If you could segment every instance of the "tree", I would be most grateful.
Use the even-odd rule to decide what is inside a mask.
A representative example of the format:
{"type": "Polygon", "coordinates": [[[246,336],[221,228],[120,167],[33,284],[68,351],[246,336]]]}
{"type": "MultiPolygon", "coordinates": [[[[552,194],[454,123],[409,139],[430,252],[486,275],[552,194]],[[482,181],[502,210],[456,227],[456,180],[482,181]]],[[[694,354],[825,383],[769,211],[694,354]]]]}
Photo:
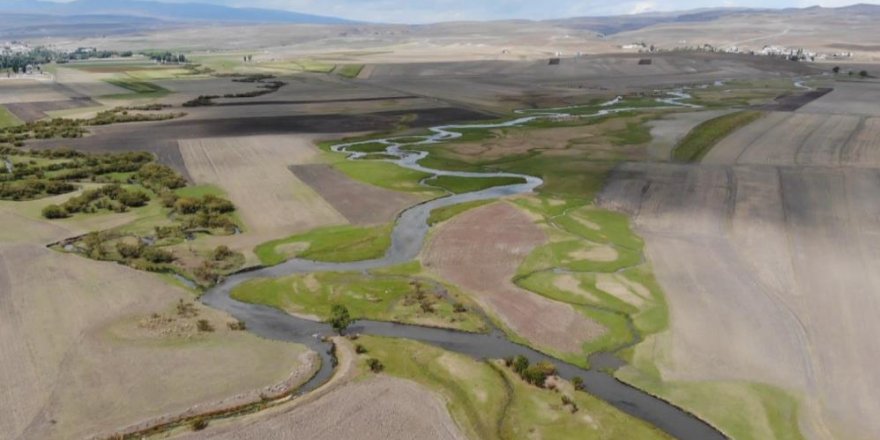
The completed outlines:
{"type": "Polygon", "coordinates": [[[216,261],[221,261],[230,257],[234,254],[229,247],[224,245],[220,245],[213,251],[212,258],[216,261]]]}
{"type": "Polygon", "coordinates": [[[371,371],[375,373],[379,373],[384,370],[384,365],[379,360],[374,358],[367,359],[367,363],[371,371]]]}
{"type": "Polygon", "coordinates": [[[859,76],[863,78],[867,78],[869,75],[867,71],[866,70],[862,70],[859,72],[859,76]]]}
{"type": "Polygon", "coordinates": [[[840,67],[838,66],[834,66],[832,70],[834,74],[838,74],[840,71],[840,67]]]}
{"type": "Polygon", "coordinates": [[[577,376],[573,378],[572,378],[571,382],[575,389],[576,390],[583,390],[584,388],[584,381],[581,377],[577,376]]]}
{"type": "Polygon", "coordinates": [[[332,306],[330,317],[328,321],[334,329],[336,331],[341,334],[345,331],[352,322],[350,314],[347,308],[342,305],[337,304],[332,306]]]}

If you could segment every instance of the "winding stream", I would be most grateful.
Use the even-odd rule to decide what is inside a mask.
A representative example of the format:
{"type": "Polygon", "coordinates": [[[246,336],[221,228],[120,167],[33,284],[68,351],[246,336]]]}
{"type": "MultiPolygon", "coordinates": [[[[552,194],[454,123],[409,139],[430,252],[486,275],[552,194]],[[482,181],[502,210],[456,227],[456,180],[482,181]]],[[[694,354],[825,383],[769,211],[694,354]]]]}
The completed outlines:
{"type": "MultiPolygon", "coordinates": [[[[484,200],[531,192],[544,182],[533,176],[510,173],[482,173],[439,170],[421,166],[418,162],[430,153],[423,151],[407,151],[406,147],[430,145],[461,137],[460,130],[501,128],[520,126],[539,119],[577,117],[583,118],[644,109],[640,108],[614,107],[622,101],[618,98],[601,105],[596,114],[574,115],[564,112],[568,108],[548,109],[500,123],[438,126],[430,129],[431,135],[398,137],[335,145],[332,151],[349,154],[351,160],[361,159],[371,153],[350,152],[350,148],[360,145],[381,143],[388,146],[382,154],[396,158],[386,160],[406,168],[421,171],[435,176],[451,176],[477,178],[512,177],[523,179],[524,183],[502,186],[435,199],[412,207],[400,214],[393,229],[391,246],[382,258],[349,263],[328,263],[294,259],[277,266],[236,274],[205,293],[200,300],[207,305],[223,310],[246,323],[248,330],[262,337],[304,344],[320,354],[323,361],[319,372],[297,392],[302,394],[313,390],[328,380],[333,372],[328,343],[322,342],[320,336],[332,333],[330,325],[292,316],[278,309],[260,305],[242,303],[231,298],[232,290],[246,281],[258,278],[274,278],[303,273],[338,271],[361,271],[386,267],[413,260],[421,251],[428,229],[428,218],[432,210],[471,201],[484,200]]],[[[495,328],[489,334],[478,334],[410,325],[362,320],[350,326],[350,332],[415,340],[481,359],[524,355],[533,362],[544,360],[554,363],[562,377],[570,379],[576,376],[583,378],[586,391],[629,414],[642,419],[677,438],[708,440],[725,438],[720,432],[686,411],[617,380],[611,374],[596,366],[605,362],[593,362],[593,369],[585,369],[569,364],[508,340],[505,334],[495,328]]],[[[681,90],[656,100],[670,107],[694,107],[681,101],[691,97],[681,90]]]]}

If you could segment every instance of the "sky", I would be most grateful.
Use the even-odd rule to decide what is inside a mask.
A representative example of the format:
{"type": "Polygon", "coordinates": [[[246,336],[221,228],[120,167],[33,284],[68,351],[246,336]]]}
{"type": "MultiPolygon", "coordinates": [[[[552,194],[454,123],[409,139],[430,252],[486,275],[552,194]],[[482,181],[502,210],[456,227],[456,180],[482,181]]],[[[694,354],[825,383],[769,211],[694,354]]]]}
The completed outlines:
{"type": "Polygon", "coordinates": [[[241,6],[279,9],[358,20],[379,22],[422,23],[444,21],[510,19],[515,18],[538,19],[564,18],[568,17],[616,15],[660,11],[684,10],[711,7],[749,7],[770,8],[803,7],[817,5],[831,7],[860,3],[880,4],[880,0],[712,0],[706,1],[682,0],[456,0],[160,0],[164,1],[216,3],[231,6],[241,6]]]}

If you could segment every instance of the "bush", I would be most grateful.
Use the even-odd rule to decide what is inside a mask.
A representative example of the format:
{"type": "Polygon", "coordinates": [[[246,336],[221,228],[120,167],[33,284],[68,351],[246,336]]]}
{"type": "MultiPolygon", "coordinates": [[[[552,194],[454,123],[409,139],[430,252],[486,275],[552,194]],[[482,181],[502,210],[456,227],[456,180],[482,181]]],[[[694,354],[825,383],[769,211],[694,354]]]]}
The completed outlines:
{"type": "Polygon", "coordinates": [[[148,195],[141,191],[123,191],[117,195],[117,200],[124,205],[130,207],[140,207],[145,206],[150,199],[148,195]]]}
{"type": "Polygon", "coordinates": [[[135,175],[135,179],[148,188],[156,192],[160,193],[164,190],[169,190],[184,187],[187,183],[185,179],[170,167],[156,163],[148,163],[140,167],[135,175]]]}
{"type": "Polygon", "coordinates": [[[207,419],[201,418],[199,418],[191,422],[191,429],[194,431],[200,431],[205,429],[208,427],[208,423],[207,419]]]}
{"type": "Polygon", "coordinates": [[[212,254],[212,258],[216,261],[222,261],[234,255],[234,253],[229,247],[224,245],[219,245],[221,246],[216,247],[212,254]]]}
{"type": "Polygon", "coordinates": [[[246,324],[244,321],[238,320],[239,321],[227,323],[230,330],[237,331],[243,331],[247,329],[246,324]]]}
{"type": "Polygon", "coordinates": [[[356,353],[359,354],[364,354],[368,352],[368,350],[361,344],[356,344],[355,349],[356,353]]]}
{"type": "Polygon", "coordinates": [[[60,206],[52,204],[47,206],[42,210],[42,214],[44,218],[51,219],[60,219],[69,217],[70,215],[67,210],[60,206]]]}
{"type": "Polygon", "coordinates": [[[129,244],[122,242],[118,242],[116,245],[117,252],[124,258],[129,259],[135,259],[140,257],[143,247],[141,244],[135,245],[129,244]]]}
{"type": "Polygon", "coordinates": [[[213,332],[215,328],[211,325],[209,321],[204,319],[201,319],[197,321],[197,327],[200,332],[213,332]]]}
{"type": "Polygon", "coordinates": [[[373,373],[379,373],[383,371],[384,369],[384,365],[379,360],[374,358],[371,358],[367,360],[367,364],[370,369],[373,373]]]}
{"type": "Polygon", "coordinates": [[[581,377],[577,376],[573,378],[572,378],[571,382],[575,390],[584,390],[584,381],[581,377]]]}
{"type": "Polygon", "coordinates": [[[152,246],[148,246],[143,249],[141,254],[143,258],[152,263],[158,264],[161,263],[168,263],[173,262],[175,258],[172,253],[163,249],[152,246]]]}
{"type": "Polygon", "coordinates": [[[513,370],[518,374],[522,375],[529,366],[529,360],[525,356],[521,355],[517,355],[513,360],[512,365],[513,370]]]}

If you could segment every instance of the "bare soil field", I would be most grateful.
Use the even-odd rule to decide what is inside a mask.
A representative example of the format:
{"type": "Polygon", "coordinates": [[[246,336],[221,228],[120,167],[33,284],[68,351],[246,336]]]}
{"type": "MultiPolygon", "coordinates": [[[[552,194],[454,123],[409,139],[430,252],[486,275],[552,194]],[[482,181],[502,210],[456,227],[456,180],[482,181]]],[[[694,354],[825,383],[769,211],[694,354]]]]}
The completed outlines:
{"type": "MultiPolygon", "coordinates": [[[[229,107],[237,110],[236,117],[226,116],[222,118],[205,120],[186,118],[167,121],[120,124],[90,128],[92,135],[83,138],[39,140],[28,142],[28,146],[38,149],[68,147],[87,152],[148,151],[155,153],[160,161],[183,172],[187,172],[177,144],[177,140],[303,133],[343,133],[388,130],[406,121],[412,127],[424,127],[438,125],[443,123],[487,119],[487,115],[469,110],[451,107],[442,107],[405,110],[394,110],[352,115],[326,114],[290,116],[247,117],[248,107],[229,107]]],[[[272,106],[255,106],[264,111],[272,112],[272,106]]]]}
{"type": "Polygon", "coordinates": [[[706,164],[724,164],[793,166],[797,165],[875,167],[880,166],[880,152],[875,148],[878,131],[878,118],[855,115],[798,112],[794,113],[774,112],[755,122],[736,131],[713,148],[702,161],[706,164]]]}
{"type": "Polygon", "coordinates": [[[116,86],[103,80],[113,77],[113,74],[101,73],[93,73],[78,69],[72,68],[58,68],[55,76],[55,80],[59,85],[64,87],[75,94],[86,97],[96,97],[105,95],[109,95],[130,93],[129,90],[116,86]]]}
{"type": "Polygon", "coordinates": [[[837,81],[829,85],[835,88],[832,92],[800,108],[800,112],[842,114],[852,114],[868,116],[880,116],[880,108],[877,104],[880,100],[880,82],[874,80],[870,81],[858,80],[854,81],[837,81]]]}
{"type": "Polygon", "coordinates": [[[60,101],[67,100],[69,97],[60,90],[50,81],[41,81],[29,79],[3,79],[0,83],[0,104],[25,103],[30,102],[53,101],[60,101]]]}
{"type": "Polygon", "coordinates": [[[5,107],[21,120],[27,122],[31,122],[48,117],[47,112],[99,106],[99,104],[87,98],[76,98],[62,101],[44,101],[15,103],[7,104],[5,107]]]}
{"type": "Polygon", "coordinates": [[[583,343],[602,335],[606,331],[604,327],[579,313],[569,305],[553,301],[518,287],[512,281],[517,268],[531,251],[546,240],[544,232],[534,224],[532,218],[507,203],[496,203],[468,211],[443,224],[431,239],[422,256],[422,260],[425,267],[472,294],[479,303],[518,335],[539,346],[566,353],[579,353],[583,343]]]}
{"type": "Polygon", "coordinates": [[[321,226],[347,224],[348,220],[319,194],[289,170],[289,166],[310,163],[317,159],[318,151],[312,144],[313,136],[251,136],[184,140],[180,141],[180,151],[189,174],[196,183],[216,185],[224,189],[237,207],[249,233],[261,241],[288,236],[321,226]]]}
{"type": "Polygon", "coordinates": [[[262,340],[246,333],[226,330],[227,315],[195,305],[198,319],[206,319],[217,331],[207,334],[196,331],[195,318],[181,318],[174,310],[178,300],[193,301],[192,295],[163,283],[158,277],[116,265],[53,252],[37,244],[0,244],[0,380],[4,385],[0,423],[9,438],[83,438],[96,434],[106,434],[148,418],[183,411],[194,405],[218,401],[290,379],[302,383],[310,374],[311,368],[304,368],[298,377],[289,377],[303,361],[304,347],[262,340]]]}
{"type": "Polygon", "coordinates": [[[320,164],[290,166],[290,170],[296,177],[309,186],[328,202],[352,224],[367,225],[371,224],[386,223],[392,221],[400,211],[423,200],[413,195],[385,189],[364,184],[353,180],[328,165],[320,164]]]}
{"type": "Polygon", "coordinates": [[[418,439],[465,440],[464,436],[450,416],[442,399],[426,388],[411,381],[385,376],[376,376],[341,387],[308,404],[274,416],[217,429],[209,428],[201,433],[192,434],[180,437],[187,439],[215,439],[268,440],[297,439],[330,440],[354,438],[366,440],[401,440],[418,439]]]}
{"type": "Polygon", "coordinates": [[[613,175],[601,198],[603,205],[634,214],[637,232],[644,238],[657,278],[666,292],[670,308],[670,330],[653,356],[665,381],[755,381],[781,386],[802,399],[801,428],[809,438],[878,438],[880,425],[872,415],[880,410],[880,404],[873,391],[880,386],[880,377],[874,373],[880,357],[873,317],[880,313],[880,278],[877,273],[880,205],[877,188],[880,175],[876,169],[855,168],[743,166],[694,166],[631,164],[623,166],[613,175]]]}
{"type": "Polygon", "coordinates": [[[723,115],[732,112],[729,110],[718,110],[714,111],[706,111],[675,113],[647,123],[651,130],[651,141],[647,148],[648,153],[651,158],[663,161],[669,160],[672,156],[672,151],[677,144],[692,130],[700,124],[706,121],[723,115]]]}

